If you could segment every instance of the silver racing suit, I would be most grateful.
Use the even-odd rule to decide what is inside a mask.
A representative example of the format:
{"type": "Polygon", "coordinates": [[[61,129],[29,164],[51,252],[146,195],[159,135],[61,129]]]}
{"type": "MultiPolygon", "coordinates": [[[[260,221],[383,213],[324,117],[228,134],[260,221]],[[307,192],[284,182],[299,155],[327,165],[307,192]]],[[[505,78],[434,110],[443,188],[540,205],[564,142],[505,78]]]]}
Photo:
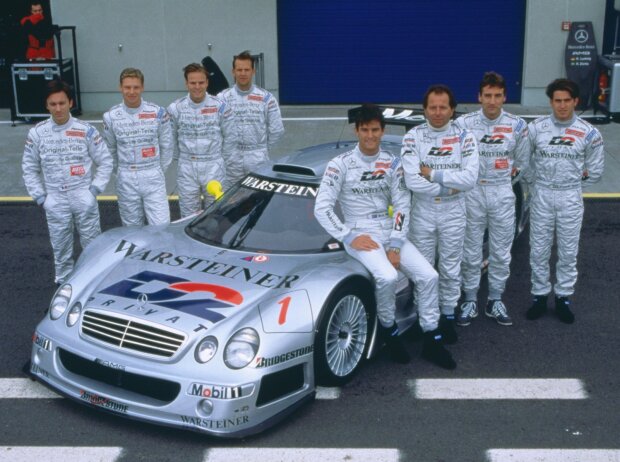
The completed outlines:
{"type": "Polygon", "coordinates": [[[579,240],[584,208],[582,196],[582,185],[592,184],[600,180],[604,167],[604,146],[600,132],[587,122],[575,115],[571,121],[561,122],[550,115],[535,120],[529,124],[529,137],[532,153],[530,164],[526,177],[534,186],[530,215],[530,255],[532,295],[548,295],[552,289],[550,278],[550,256],[555,232],[558,253],[558,260],[556,266],[556,283],[553,289],[555,294],[560,297],[567,297],[573,294],[577,276],[576,266],[579,240]]]}
{"type": "Polygon", "coordinates": [[[523,171],[527,169],[530,152],[527,125],[523,119],[503,111],[496,119],[490,120],[484,115],[482,109],[459,117],[455,123],[461,127],[473,133],[478,143],[479,157],[479,173],[477,183],[473,189],[466,193],[467,222],[462,267],[462,284],[466,301],[477,301],[477,294],[480,284],[484,234],[488,226],[489,263],[488,272],[488,300],[500,300],[510,273],[511,249],[515,231],[515,198],[512,186],[512,173],[513,167],[523,171]]]}
{"type": "Polygon", "coordinates": [[[279,105],[272,93],[254,85],[247,91],[242,91],[236,85],[219,93],[218,97],[225,101],[228,106],[232,109],[235,122],[236,143],[230,156],[226,157],[227,181],[227,186],[234,184],[250,171],[269,159],[269,147],[275,143],[282,137],[284,130],[279,105]]]}
{"type": "Polygon", "coordinates": [[[177,100],[169,105],[168,112],[171,116],[173,140],[175,155],[178,159],[178,173],[177,182],[181,215],[185,217],[194,214],[206,207],[215,200],[204,192],[205,185],[211,180],[216,180],[225,184],[226,174],[226,168],[224,164],[224,158],[229,158],[233,147],[235,132],[232,112],[222,100],[207,94],[204,100],[200,103],[194,103],[188,95],[177,100]]]}
{"type": "Polygon", "coordinates": [[[143,100],[138,108],[129,108],[123,103],[116,105],[103,115],[104,129],[103,136],[117,166],[117,177],[116,186],[118,198],[119,211],[124,226],[143,226],[146,219],[149,225],[167,224],[171,221],[164,174],[171,162],[173,154],[172,133],[169,115],[164,108],[143,100]]]}
{"type": "Polygon", "coordinates": [[[414,128],[405,135],[401,152],[406,185],[413,193],[412,217],[410,227],[411,240],[433,266],[436,262],[438,248],[439,290],[439,305],[443,315],[453,315],[460,296],[460,271],[466,222],[466,216],[464,192],[473,188],[478,175],[479,164],[477,143],[473,134],[450,122],[444,127],[436,130],[427,123],[414,128]],[[430,182],[420,174],[420,166],[426,166],[432,169],[430,182]]]}
{"type": "Polygon", "coordinates": [[[23,178],[29,195],[40,205],[44,206],[54,256],[55,268],[55,283],[63,283],[73,268],[73,242],[74,224],[77,228],[82,249],[101,233],[98,204],[95,196],[104,190],[110,178],[113,168],[113,160],[100,134],[93,126],[71,117],[65,125],[58,125],[51,118],[41,122],[29,130],[22,161],[23,178]]]}
{"type": "Polygon", "coordinates": [[[395,296],[398,273],[387,258],[386,251],[392,247],[400,249],[400,269],[409,279],[414,281],[421,326],[424,331],[436,330],[439,317],[437,298],[437,273],[416,248],[406,238],[409,220],[410,194],[404,186],[400,159],[385,150],[373,156],[364,155],[357,148],[336,157],[327,165],[315,204],[315,217],[330,235],[344,243],[346,252],[365,266],[374,277],[378,319],[386,327],[390,327],[395,321],[395,296]],[[363,234],[368,235],[379,245],[378,249],[367,251],[353,249],[350,245],[354,238],[363,234]],[[334,208],[338,200],[344,216],[344,224],[336,214],[334,208]],[[388,208],[392,203],[394,212],[392,219],[388,214],[388,208]]]}

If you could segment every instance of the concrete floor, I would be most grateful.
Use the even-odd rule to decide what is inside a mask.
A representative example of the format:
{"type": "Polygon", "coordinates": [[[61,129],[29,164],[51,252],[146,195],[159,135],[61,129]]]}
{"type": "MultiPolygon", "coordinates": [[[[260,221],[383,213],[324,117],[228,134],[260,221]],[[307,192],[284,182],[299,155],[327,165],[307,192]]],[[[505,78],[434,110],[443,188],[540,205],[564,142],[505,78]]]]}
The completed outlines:
{"type": "MultiPolygon", "coordinates": [[[[354,139],[354,127],[346,122],[346,114],[350,106],[283,106],[282,111],[286,133],[272,151],[272,157],[276,158],[291,151],[311,145],[343,139],[354,139]]],[[[12,127],[9,109],[0,109],[0,200],[23,200],[27,193],[23,183],[21,169],[21,160],[26,134],[33,124],[19,121],[12,127]]],[[[600,182],[584,191],[584,195],[597,197],[601,195],[620,197],[620,124],[612,123],[597,125],[604,138],[606,151],[606,162],[604,174],[600,182]]],[[[547,114],[551,111],[546,107],[525,107],[518,105],[506,105],[505,109],[510,112],[527,117],[547,114]]],[[[90,121],[97,129],[102,130],[101,113],[87,112],[78,117],[83,120],[90,121]]],[[[176,169],[173,163],[166,173],[168,193],[175,193],[176,169]]],[[[386,133],[404,135],[404,129],[400,127],[389,126],[386,133]]],[[[456,109],[460,112],[466,112],[478,109],[476,105],[461,105],[456,109]]],[[[112,180],[103,194],[114,195],[114,182],[112,180]]]]}

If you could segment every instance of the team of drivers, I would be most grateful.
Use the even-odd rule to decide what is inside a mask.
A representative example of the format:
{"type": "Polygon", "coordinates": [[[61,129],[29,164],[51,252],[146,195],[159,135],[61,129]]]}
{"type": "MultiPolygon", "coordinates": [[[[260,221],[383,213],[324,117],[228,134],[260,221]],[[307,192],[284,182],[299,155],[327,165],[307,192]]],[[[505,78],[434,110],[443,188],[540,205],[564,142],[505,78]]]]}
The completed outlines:
{"type": "MultiPolygon", "coordinates": [[[[422,100],[426,123],[410,130],[404,137],[400,158],[380,149],[386,121],[377,105],[363,105],[355,122],[357,147],[331,160],[326,169],[316,201],[315,216],[328,233],[343,242],[346,252],[366,266],[374,278],[379,332],[395,362],[406,363],[410,358],[401,341],[395,319],[395,295],[398,269],[414,283],[416,306],[424,336],[422,357],[441,367],[452,370],[457,365],[444,345],[458,341],[454,325],[468,326],[478,314],[478,290],[480,285],[484,233],[488,229],[488,299],[484,314],[507,326],[513,323],[502,297],[509,274],[510,252],[515,231],[515,198],[511,183],[515,175],[522,174],[532,193],[530,237],[533,303],[525,317],[536,320],[546,312],[548,295],[554,291],[556,314],[565,324],[575,321],[569,300],[577,278],[576,261],[583,210],[580,185],[593,183],[601,178],[604,162],[603,142],[599,131],[574,113],[580,90],[568,79],[557,79],[546,88],[553,114],[529,123],[503,110],[507,85],[499,74],[487,71],[479,86],[480,109],[452,120],[457,103],[451,90],[445,85],[431,85],[422,100]],[[555,287],[550,282],[549,257],[555,234],[558,251],[555,287]],[[334,212],[337,201],[344,214],[342,221],[334,212]],[[464,300],[457,311],[462,289],[464,300]]],[[[143,100],[144,77],[138,69],[129,68],[120,73],[120,88],[124,100],[104,114],[103,138],[92,126],[71,116],[72,97],[69,87],[61,81],[51,82],[45,104],[52,117],[29,130],[22,164],[24,180],[30,196],[45,209],[55,261],[55,281],[60,285],[73,269],[73,226],[77,227],[83,248],[101,232],[96,196],[103,191],[114,169],[122,225],[167,224],[170,220],[164,173],[174,159],[178,160],[177,184],[182,218],[200,212],[211,200],[203,188],[212,178],[229,186],[268,159],[268,150],[284,133],[279,106],[272,94],[253,84],[254,62],[248,51],[233,57],[234,86],[214,97],[207,94],[208,72],[198,63],[183,68],[188,94],[164,108],[143,100]]]]}

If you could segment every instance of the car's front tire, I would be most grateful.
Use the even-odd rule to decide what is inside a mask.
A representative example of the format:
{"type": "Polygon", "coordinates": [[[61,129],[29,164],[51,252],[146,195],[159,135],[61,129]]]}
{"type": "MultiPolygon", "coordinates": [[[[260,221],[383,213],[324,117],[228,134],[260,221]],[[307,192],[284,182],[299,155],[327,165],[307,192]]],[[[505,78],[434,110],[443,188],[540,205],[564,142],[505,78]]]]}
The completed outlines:
{"type": "Polygon", "coordinates": [[[374,319],[374,310],[373,297],[369,289],[362,288],[357,284],[348,283],[344,285],[335,291],[330,298],[324,311],[315,340],[314,351],[315,375],[317,384],[330,386],[341,385],[349,381],[363,363],[367,353],[370,342],[374,319]]]}

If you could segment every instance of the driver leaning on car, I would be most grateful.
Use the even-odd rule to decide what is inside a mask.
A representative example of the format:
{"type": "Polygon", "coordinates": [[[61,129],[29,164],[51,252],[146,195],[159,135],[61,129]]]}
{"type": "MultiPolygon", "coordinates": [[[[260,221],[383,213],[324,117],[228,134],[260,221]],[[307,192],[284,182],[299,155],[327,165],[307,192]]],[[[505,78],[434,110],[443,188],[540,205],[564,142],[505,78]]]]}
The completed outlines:
{"type": "Polygon", "coordinates": [[[374,278],[380,336],[386,343],[393,360],[399,363],[408,363],[410,357],[399,337],[398,327],[395,322],[395,295],[399,269],[415,283],[415,291],[421,328],[425,331],[422,357],[443,368],[453,369],[457,366],[451,355],[444,347],[441,333],[438,328],[439,314],[437,285],[438,277],[437,273],[416,247],[407,240],[411,195],[405,187],[400,159],[388,152],[381,150],[380,143],[384,133],[385,121],[381,111],[376,105],[364,105],[356,116],[355,129],[359,141],[355,149],[339,155],[328,163],[317,195],[314,213],[317,219],[330,235],[344,243],[345,251],[365,266],[374,278]],[[337,215],[334,209],[337,200],[344,214],[344,224],[337,215]],[[392,203],[394,209],[393,218],[388,214],[388,207],[392,203]]]}

